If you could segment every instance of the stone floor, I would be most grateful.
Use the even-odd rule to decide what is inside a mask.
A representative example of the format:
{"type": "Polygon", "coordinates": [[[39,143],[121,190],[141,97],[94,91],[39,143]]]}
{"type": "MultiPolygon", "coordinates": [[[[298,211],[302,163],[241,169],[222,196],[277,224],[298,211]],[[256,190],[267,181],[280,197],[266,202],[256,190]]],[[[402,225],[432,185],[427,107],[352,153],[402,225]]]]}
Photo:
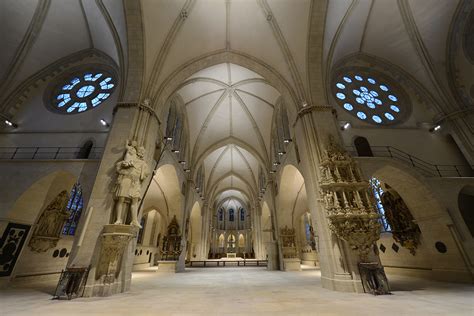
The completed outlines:
{"type": "Polygon", "coordinates": [[[267,271],[263,268],[190,268],[185,273],[173,274],[162,274],[151,271],[134,273],[131,292],[105,298],[76,299],[69,301],[50,300],[55,284],[46,283],[14,287],[0,290],[0,315],[76,315],[80,314],[97,315],[107,314],[112,315],[474,315],[474,285],[466,285],[434,282],[398,276],[389,276],[394,295],[376,296],[364,294],[339,293],[323,289],[320,285],[320,272],[316,270],[307,270],[300,272],[267,271]]]}

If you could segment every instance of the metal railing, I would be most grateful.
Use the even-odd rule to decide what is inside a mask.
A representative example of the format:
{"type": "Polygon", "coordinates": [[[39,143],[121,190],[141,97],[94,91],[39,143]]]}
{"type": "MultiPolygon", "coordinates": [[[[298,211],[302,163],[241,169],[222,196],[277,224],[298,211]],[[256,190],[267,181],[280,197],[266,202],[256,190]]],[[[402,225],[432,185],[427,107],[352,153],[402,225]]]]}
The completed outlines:
{"type": "MultiPolygon", "coordinates": [[[[410,165],[415,168],[430,176],[441,177],[474,177],[474,166],[466,165],[444,165],[432,164],[391,146],[370,146],[374,158],[375,157],[385,157],[398,160],[410,165]]],[[[354,146],[348,146],[347,149],[354,157],[370,157],[372,156],[359,156],[354,146]]]]}
{"type": "Polygon", "coordinates": [[[46,159],[44,160],[59,159],[57,160],[64,159],[66,160],[71,159],[100,159],[103,152],[103,147],[92,147],[89,152],[85,152],[82,147],[0,147],[0,160],[14,160],[18,159],[33,160],[46,159]]]}

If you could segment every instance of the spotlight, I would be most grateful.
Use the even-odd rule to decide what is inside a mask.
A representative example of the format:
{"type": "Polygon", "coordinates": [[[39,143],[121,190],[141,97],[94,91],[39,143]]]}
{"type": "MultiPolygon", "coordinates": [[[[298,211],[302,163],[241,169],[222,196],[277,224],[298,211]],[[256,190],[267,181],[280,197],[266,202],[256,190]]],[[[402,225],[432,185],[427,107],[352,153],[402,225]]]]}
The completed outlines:
{"type": "Polygon", "coordinates": [[[343,128],[341,129],[345,130],[349,129],[351,126],[352,125],[348,122],[346,122],[343,126],[343,128]]]}
{"type": "Polygon", "coordinates": [[[274,162],[273,165],[276,166],[280,165],[280,162],[274,162]]]}
{"type": "Polygon", "coordinates": [[[108,122],[103,119],[100,119],[100,121],[101,125],[102,125],[106,127],[110,126],[109,125],[108,122]]]}
{"type": "Polygon", "coordinates": [[[172,141],[173,139],[173,138],[169,136],[165,136],[164,139],[164,140],[168,141],[172,141]]]}
{"type": "Polygon", "coordinates": [[[183,172],[189,173],[191,170],[189,168],[187,168],[183,170],[185,171],[183,172]]]}
{"type": "Polygon", "coordinates": [[[283,155],[287,152],[281,151],[277,153],[279,154],[278,155],[282,156],[283,155]]]}
{"type": "Polygon", "coordinates": [[[302,107],[306,107],[308,105],[306,101],[303,101],[302,103],[302,107]]]}
{"type": "Polygon", "coordinates": [[[176,153],[178,153],[181,152],[177,149],[172,149],[171,152],[176,153]]]}
{"type": "Polygon", "coordinates": [[[286,139],[284,139],[283,142],[287,144],[292,142],[292,139],[290,138],[286,139]]]}
{"type": "Polygon", "coordinates": [[[183,165],[187,164],[186,163],[186,161],[182,160],[180,160],[179,163],[183,165]]]}
{"type": "Polygon", "coordinates": [[[437,125],[429,129],[431,130],[428,131],[432,132],[435,132],[440,130],[441,129],[441,125],[437,124],[439,125],[437,125]]]}
{"type": "Polygon", "coordinates": [[[17,127],[15,126],[17,125],[12,122],[8,120],[3,121],[5,122],[5,124],[11,127],[17,127]]]}
{"type": "Polygon", "coordinates": [[[268,173],[273,174],[277,171],[273,170],[269,170],[271,171],[268,173]]]}

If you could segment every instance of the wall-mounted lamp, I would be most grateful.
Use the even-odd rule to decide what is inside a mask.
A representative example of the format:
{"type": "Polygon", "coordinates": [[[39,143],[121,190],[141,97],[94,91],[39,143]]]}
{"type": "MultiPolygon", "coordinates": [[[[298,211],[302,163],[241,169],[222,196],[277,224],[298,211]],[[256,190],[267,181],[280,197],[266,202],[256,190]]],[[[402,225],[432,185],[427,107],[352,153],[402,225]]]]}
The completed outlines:
{"type": "Polygon", "coordinates": [[[14,123],[9,120],[6,119],[4,122],[6,125],[11,127],[16,128],[18,127],[18,125],[14,123]]]}
{"type": "Polygon", "coordinates": [[[280,162],[277,161],[272,164],[275,166],[281,165],[280,164],[280,162]]]}
{"type": "Polygon", "coordinates": [[[101,126],[102,125],[105,127],[109,127],[109,123],[103,119],[100,119],[101,126]]]}
{"type": "Polygon", "coordinates": [[[347,122],[342,126],[342,130],[346,130],[350,128],[351,126],[352,125],[348,122],[347,122]]]}
{"type": "Polygon", "coordinates": [[[191,170],[189,168],[187,168],[183,170],[185,171],[183,172],[189,173],[191,170]]]}
{"type": "Polygon", "coordinates": [[[166,141],[172,141],[173,139],[173,138],[169,136],[165,136],[164,139],[166,141]]]}
{"type": "Polygon", "coordinates": [[[441,125],[437,124],[439,125],[434,126],[428,130],[431,132],[435,132],[440,130],[441,129],[441,125]]]}
{"type": "Polygon", "coordinates": [[[283,151],[279,151],[278,154],[278,155],[282,156],[287,153],[283,151]]]}
{"type": "Polygon", "coordinates": [[[286,138],[288,139],[284,139],[283,141],[286,145],[287,144],[292,142],[292,139],[290,138],[286,138]]]}
{"type": "Polygon", "coordinates": [[[273,170],[270,170],[269,173],[271,174],[273,174],[277,171],[273,170]]]}
{"type": "Polygon", "coordinates": [[[182,160],[180,160],[179,163],[183,165],[187,164],[186,163],[186,161],[182,160]]]}
{"type": "Polygon", "coordinates": [[[178,153],[181,152],[177,149],[172,149],[171,152],[174,153],[178,153]]]}

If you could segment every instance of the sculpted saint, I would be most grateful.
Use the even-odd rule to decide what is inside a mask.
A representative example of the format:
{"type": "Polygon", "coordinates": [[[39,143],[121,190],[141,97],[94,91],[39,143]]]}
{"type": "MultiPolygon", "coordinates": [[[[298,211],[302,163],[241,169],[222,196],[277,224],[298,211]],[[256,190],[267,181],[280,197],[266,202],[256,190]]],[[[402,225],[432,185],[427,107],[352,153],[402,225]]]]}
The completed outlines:
{"type": "Polygon", "coordinates": [[[131,222],[130,224],[141,228],[137,218],[138,214],[138,208],[141,197],[141,191],[142,183],[149,174],[149,170],[147,164],[144,160],[145,151],[144,147],[137,147],[135,142],[127,142],[126,147],[126,152],[123,160],[118,162],[116,165],[116,171],[118,175],[114,191],[114,198],[116,201],[116,220],[115,224],[123,224],[123,209],[128,208],[130,212],[131,222]]]}

